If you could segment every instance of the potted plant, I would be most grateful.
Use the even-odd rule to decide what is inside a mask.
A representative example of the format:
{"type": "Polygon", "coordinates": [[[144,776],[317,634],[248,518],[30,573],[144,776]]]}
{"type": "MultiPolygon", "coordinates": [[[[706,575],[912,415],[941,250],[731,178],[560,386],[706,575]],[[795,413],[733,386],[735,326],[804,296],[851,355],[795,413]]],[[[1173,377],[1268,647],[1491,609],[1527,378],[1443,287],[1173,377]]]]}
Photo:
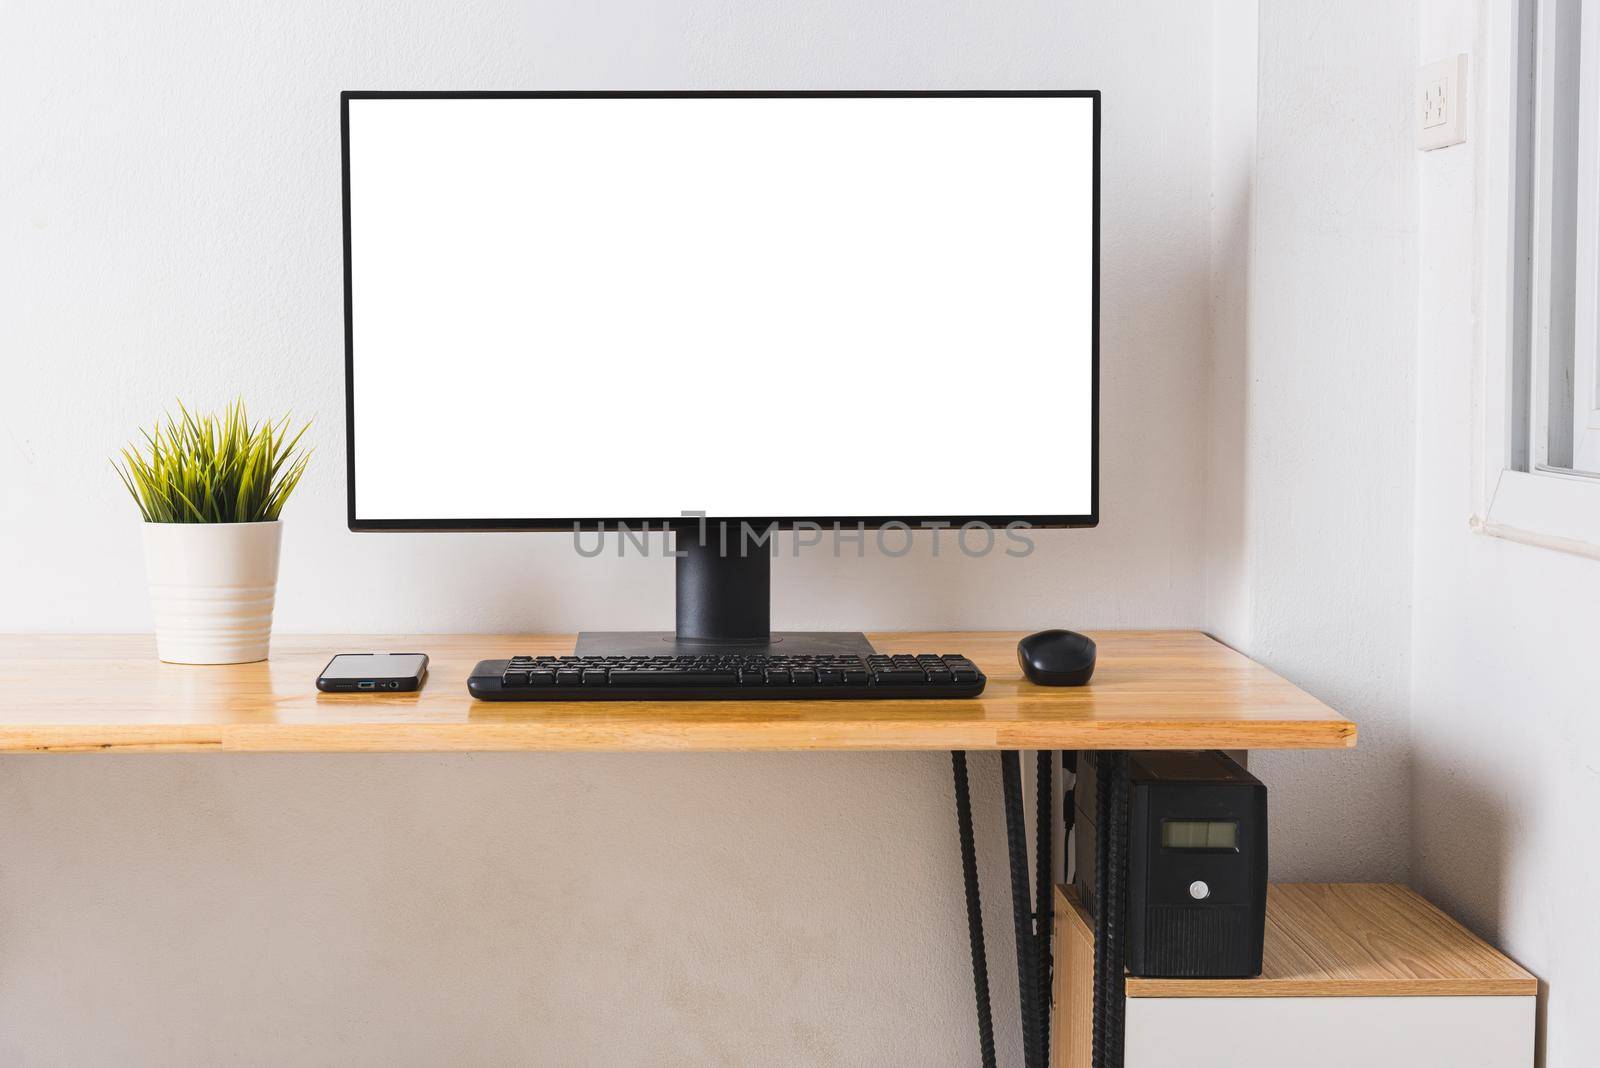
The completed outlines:
{"type": "Polygon", "coordinates": [[[282,527],[279,514],[305,471],[310,454],[297,448],[308,424],[290,437],[288,419],[251,424],[242,401],[234,400],[221,414],[194,415],[180,404],[181,418],[167,416],[138,442],[121,450],[122,463],[112,462],[143,515],[144,550],[160,660],[184,664],[223,664],[259,661],[268,657],[282,527]]]}

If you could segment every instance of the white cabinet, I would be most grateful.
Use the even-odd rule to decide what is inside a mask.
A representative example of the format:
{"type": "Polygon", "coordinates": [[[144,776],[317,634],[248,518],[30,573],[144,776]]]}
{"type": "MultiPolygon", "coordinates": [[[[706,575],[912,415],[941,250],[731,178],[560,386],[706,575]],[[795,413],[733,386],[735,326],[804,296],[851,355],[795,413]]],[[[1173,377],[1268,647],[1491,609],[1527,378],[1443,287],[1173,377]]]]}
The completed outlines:
{"type": "Polygon", "coordinates": [[[1535,1004],[1534,996],[1461,997],[1130,998],[1126,1019],[1124,1068],[1349,1068],[1416,1068],[1427,1064],[1458,1068],[1529,1068],[1533,1063],[1535,1004]]]}

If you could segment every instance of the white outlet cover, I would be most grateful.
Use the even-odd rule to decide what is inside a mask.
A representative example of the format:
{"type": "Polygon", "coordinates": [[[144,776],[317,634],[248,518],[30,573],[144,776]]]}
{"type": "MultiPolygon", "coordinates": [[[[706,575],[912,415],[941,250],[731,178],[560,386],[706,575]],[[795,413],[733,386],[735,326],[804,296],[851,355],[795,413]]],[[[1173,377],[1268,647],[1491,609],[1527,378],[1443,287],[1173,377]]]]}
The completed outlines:
{"type": "Polygon", "coordinates": [[[1416,129],[1417,147],[1422,150],[1432,150],[1461,143],[1466,140],[1467,93],[1468,79],[1468,55],[1461,54],[1425,65],[1419,69],[1416,90],[1416,129]]]}

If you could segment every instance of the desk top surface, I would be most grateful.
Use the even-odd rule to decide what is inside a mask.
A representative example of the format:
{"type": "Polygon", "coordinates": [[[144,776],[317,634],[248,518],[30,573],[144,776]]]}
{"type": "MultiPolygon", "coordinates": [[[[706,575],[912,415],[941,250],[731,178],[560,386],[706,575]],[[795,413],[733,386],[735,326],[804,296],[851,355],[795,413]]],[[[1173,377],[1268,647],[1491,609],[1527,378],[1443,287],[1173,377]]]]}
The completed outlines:
{"type": "Polygon", "coordinates": [[[151,635],[0,635],[0,751],[447,751],[582,750],[663,751],[1020,749],[1345,748],[1355,746],[1356,725],[1271,671],[1197,631],[1092,632],[1100,651],[1093,683],[1081,688],[1040,687],[1023,680],[1014,652],[1019,633],[935,632],[868,635],[880,651],[967,653],[989,677],[986,692],[976,700],[480,702],[466,694],[465,678],[477,660],[524,654],[566,654],[574,647],[571,635],[327,636],[276,635],[269,662],[206,668],[159,663],[151,635]],[[427,651],[431,671],[422,692],[413,694],[322,694],[313,682],[334,652],[427,651]]]}

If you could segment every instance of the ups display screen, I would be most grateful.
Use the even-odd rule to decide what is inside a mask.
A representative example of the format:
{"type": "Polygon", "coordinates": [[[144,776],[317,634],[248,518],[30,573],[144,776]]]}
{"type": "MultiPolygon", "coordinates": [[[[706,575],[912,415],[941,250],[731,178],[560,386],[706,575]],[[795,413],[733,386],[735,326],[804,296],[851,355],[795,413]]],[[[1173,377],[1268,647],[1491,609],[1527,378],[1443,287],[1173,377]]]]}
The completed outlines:
{"type": "Polygon", "coordinates": [[[1238,822],[1231,820],[1220,821],[1210,820],[1164,820],[1161,829],[1161,845],[1165,849],[1223,851],[1238,849],[1238,822]]]}
{"type": "Polygon", "coordinates": [[[350,515],[352,527],[564,529],[579,520],[674,518],[698,510],[715,519],[1022,518],[1065,525],[1095,521],[1099,96],[1093,93],[547,94],[350,93],[343,100],[350,515]]]}

